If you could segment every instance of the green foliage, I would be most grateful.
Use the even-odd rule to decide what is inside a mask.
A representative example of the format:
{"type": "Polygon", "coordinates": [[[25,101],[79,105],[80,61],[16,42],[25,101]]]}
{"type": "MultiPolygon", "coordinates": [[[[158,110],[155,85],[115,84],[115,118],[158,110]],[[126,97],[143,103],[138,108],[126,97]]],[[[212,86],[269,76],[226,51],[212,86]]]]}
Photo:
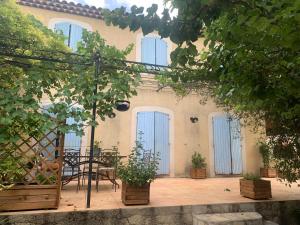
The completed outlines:
{"type": "Polygon", "coordinates": [[[206,167],[205,158],[203,157],[202,156],[199,152],[194,152],[192,156],[192,167],[195,168],[204,168],[206,167]]]}
{"type": "Polygon", "coordinates": [[[251,180],[254,181],[262,179],[259,177],[261,176],[256,175],[252,173],[247,173],[243,175],[243,178],[247,180],[251,180]]]}
{"type": "Polygon", "coordinates": [[[163,84],[173,87],[179,94],[184,95],[194,91],[200,93],[204,100],[208,97],[213,97],[217,104],[232,112],[248,121],[255,121],[256,126],[264,125],[265,119],[273,122],[277,135],[271,136],[270,141],[275,145],[274,154],[278,166],[283,171],[283,175],[291,182],[296,181],[300,176],[295,174],[300,168],[300,118],[300,77],[299,73],[300,63],[300,38],[299,34],[300,26],[300,1],[288,0],[271,0],[261,1],[251,0],[247,1],[221,0],[210,1],[206,0],[191,0],[187,1],[175,0],[168,0],[174,9],[178,9],[178,17],[170,18],[169,12],[165,10],[162,17],[157,17],[153,5],[144,16],[140,10],[134,10],[130,13],[117,9],[110,12],[106,10],[104,15],[108,24],[118,25],[122,28],[128,27],[132,30],[143,29],[144,35],[155,30],[163,37],[168,37],[179,46],[171,53],[172,65],[177,67],[170,72],[166,71],[159,79],[163,84]],[[194,41],[201,37],[205,38],[206,51],[200,53],[195,47],[194,41]],[[283,147],[281,143],[289,143],[289,147],[283,147]],[[278,142],[279,138],[282,142],[278,142]]]}
{"type": "MultiPolygon", "coordinates": [[[[38,139],[51,128],[56,125],[61,132],[75,131],[78,135],[82,135],[84,126],[96,126],[97,122],[93,121],[91,113],[93,102],[97,101],[97,116],[103,120],[115,111],[116,101],[127,99],[136,94],[135,88],[140,81],[138,72],[140,68],[136,66],[128,67],[120,60],[125,59],[132,49],[132,45],[121,51],[112,46],[107,45],[98,33],[84,32],[82,42],[78,46],[78,54],[71,54],[71,50],[64,45],[64,37],[50,30],[33,17],[24,15],[20,12],[14,2],[5,0],[0,3],[0,102],[0,154],[3,156],[11,153],[9,146],[13,146],[22,138],[34,137],[38,139]],[[47,109],[42,107],[42,99],[50,100],[52,106],[47,109]],[[67,126],[64,122],[68,117],[73,117],[77,123],[67,126]],[[100,57],[99,65],[100,71],[96,78],[94,76],[99,55],[100,57]],[[97,84],[97,95],[93,93],[97,84]]],[[[9,177],[9,182],[15,181],[20,172],[15,168],[17,164],[12,156],[8,156],[1,161],[1,166],[6,166],[1,172],[2,179],[9,177]]]]}
{"type": "Polygon", "coordinates": [[[289,182],[296,181],[298,180],[300,175],[299,174],[300,161],[299,157],[300,153],[300,145],[299,140],[296,135],[292,136],[284,135],[278,135],[271,138],[270,144],[272,145],[275,167],[278,173],[283,175],[283,180],[289,182]]]}
{"type": "Polygon", "coordinates": [[[267,143],[261,142],[259,144],[259,151],[262,157],[264,166],[265,168],[269,168],[270,166],[270,164],[272,160],[272,152],[271,148],[267,143]]]}
{"type": "Polygon", "coordinates": [[[43,185],[48,185],[55,184],[57,180],[57,177],[55,175],[47,176],[42,173],[38,173],[37,175],[36,173],[36,179],[38,182],[39,183],[43,185]]]}
{"type": "Polygon", "coordinates": [[[13,150],[7,151],[9,150],[5,151],[1,150],[0,153],[0,191],[13,187],[15,183],[17,183],[22,180],[22,179],[24,175],[24,169],[20,167],[20,161],[22,160],[21,157],[17,157],[13,154],[13,150]]]}
{"type": "Polygon", "coordinates": [[[144,160],[143,155],[144,149],[142,143],[138,141],[136,143],[136,147],[133,148],[129,157],[127,164],[121,162],[119,163],[117,173],[119,178],[124,182],[130,185],[135,186],[142,186],[148,183],[150,183],[155,179],[157,168],[158,170],[158,159],[156,155],[152,154],[149,160],[145,159],[144,160]]]}

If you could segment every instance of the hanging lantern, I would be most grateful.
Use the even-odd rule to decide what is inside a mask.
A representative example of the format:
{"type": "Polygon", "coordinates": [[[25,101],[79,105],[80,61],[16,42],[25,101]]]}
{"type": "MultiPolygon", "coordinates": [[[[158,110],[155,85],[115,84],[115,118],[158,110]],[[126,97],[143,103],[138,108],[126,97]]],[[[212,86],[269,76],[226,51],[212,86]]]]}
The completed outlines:
{"type": "Polygon", "coordinates": [[[123,111],[121,112],[127,111],[130,107],[130,102],[126,100],[120,100],[116,101],[116,109],[119,111],[123,111]]]}

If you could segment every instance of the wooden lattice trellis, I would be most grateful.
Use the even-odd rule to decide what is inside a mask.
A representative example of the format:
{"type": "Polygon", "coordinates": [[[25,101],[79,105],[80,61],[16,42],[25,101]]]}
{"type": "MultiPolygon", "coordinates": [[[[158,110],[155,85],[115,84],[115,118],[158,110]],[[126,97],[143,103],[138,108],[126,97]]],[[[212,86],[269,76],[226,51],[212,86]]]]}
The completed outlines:
{"type": "Polygon", "coordinates": [[[13,187],[0,192],[0,211],[11,210],[41,209],[48,208],[57,208],[59,204],[60,196],[61,183],[62,163],[63,153],[64,135],[59,133],[57,127],[51,129],[39,138],[35,137],[23,137],[16,144],[12,145],[13,151],[9,151],[8,157],[13,157],[21,174],[20,178],[14,181],[15,182],[13,187]]]}

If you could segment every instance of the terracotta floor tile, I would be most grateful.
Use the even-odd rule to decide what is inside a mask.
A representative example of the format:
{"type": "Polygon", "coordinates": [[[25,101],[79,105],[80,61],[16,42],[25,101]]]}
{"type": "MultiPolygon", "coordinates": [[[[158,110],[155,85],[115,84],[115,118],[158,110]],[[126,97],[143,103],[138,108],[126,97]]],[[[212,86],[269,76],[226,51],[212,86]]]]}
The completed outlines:
{"type": "MultiPolygon", "coordinates": [[[[212,178],[197,180],[186,178],[160,178],[155,180],[151,185],[150,196],[150,203],[149,207],[154,206],[164,206],[198,204],[228,203],[241,202],[252,202],[253,200],[241,197],[239,193],[239,178],[212,178]]],[[[94,182],[93,185],[91,207],[93,209],[107,209],[133,207],[131,206],[124,206],[121,201],[121,187],[115,193],[108,181],[101,181],[99,186],[100,190],[96,192],[94,182]]],[[[74,210],[85,209],[86,201],[86,187],[82,190],[76,192],[76,182],[72,182],[65,186],[62,192],[62,198],[59,210],[64,211],[70,211],[74,210]]],[[[273,178],[274,179],[269,179],[272,183],[272,190],[273,200],[283,200],[300,199],[300,188],[295,184],[291,187],[287,187],[282,183],[273,178]]]]}

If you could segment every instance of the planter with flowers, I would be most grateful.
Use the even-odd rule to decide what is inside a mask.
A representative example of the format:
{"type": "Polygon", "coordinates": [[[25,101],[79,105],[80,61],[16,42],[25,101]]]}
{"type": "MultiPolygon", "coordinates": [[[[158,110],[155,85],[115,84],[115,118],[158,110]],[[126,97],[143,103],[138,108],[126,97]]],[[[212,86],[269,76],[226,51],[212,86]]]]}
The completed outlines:
{"type": "Polygon", "coordinates": [[[191,178],[196,179],[202,179],[206,178],[206,166],[205,159],[200,153],[196,152],[194,152],[194,154],[192,156],[192,168],[190,170],[190,174],[191,178]]]}
{"type": "Polygon", "coordinates": [[[150,198],[150,184],[155,178],[158,167],[158,163],[157,158],[152,153],[151,157],[145,158],[143,157],[143,153],[144,149],[140,142],[137,142],[130,155],[127,163],[125,164],[121,162],[118,166],[117,173],[118,171],[118,176],[122,182],[122,191],[121,196],[122,202],[126,205],[138,205],[149,204],[150,198]]]}

